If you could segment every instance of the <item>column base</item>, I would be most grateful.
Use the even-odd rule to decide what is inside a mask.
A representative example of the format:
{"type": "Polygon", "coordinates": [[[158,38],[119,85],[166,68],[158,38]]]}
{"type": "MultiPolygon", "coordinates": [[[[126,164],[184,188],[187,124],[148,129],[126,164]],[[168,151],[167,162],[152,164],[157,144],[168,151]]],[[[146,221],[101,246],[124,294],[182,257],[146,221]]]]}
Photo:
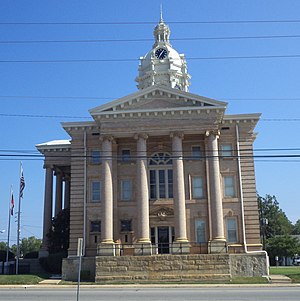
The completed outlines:
{"type": "Polygon", "coordinates": [[[101,243],[97,245],[97,255],[100,256],[115,256],[116,254],[116,252],[115,243],[111,242],[113,243],[101,243]]]}
{"type": "Polygon", "coordinates": [[[209,241],[208,246],[208,253],[213,254],[223,254],[227,253],[227,245],[225,240],[211,240],[213,241],[209,241]]]}
{"type": "Polygon", "coordinates": [[[171,249],[171,253],[174,254],[190,254],[190,245],[188,241],[176,241],[172,244],[171,249]]]}
{"type": "Polygon", "coordinates": [[[146,242],[139,241],[138,242],[134,244],[134,255],[141,255],[139,256],[148,255],[152,255],[152,245],[150,241],[144,241],[146,242]]]}

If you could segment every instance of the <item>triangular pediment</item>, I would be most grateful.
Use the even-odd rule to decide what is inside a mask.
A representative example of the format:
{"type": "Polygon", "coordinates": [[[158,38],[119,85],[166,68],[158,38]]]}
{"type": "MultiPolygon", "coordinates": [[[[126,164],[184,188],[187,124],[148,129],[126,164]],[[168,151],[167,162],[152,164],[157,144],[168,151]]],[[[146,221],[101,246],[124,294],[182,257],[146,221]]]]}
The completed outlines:
{"type": "Polygon", "coordinates": [[[128,113],[147,112],[159,111],[163,110],[165,111],[188,110],[211,109],[225,109],[227,104],[227,103],[204,97],[194,94],[162,86],[155,85],[137,92],[92,109],[88,112],[93,116],[128,113]]]}
{"type": "Polygon", "coordinates": [[[164,206],[158,206],[160,207],[156,207],[151,210],[150,209],[149,215],[152,217],[166,218],[167,217],[174,216],[174,210],[175,209],[164,206]]]}

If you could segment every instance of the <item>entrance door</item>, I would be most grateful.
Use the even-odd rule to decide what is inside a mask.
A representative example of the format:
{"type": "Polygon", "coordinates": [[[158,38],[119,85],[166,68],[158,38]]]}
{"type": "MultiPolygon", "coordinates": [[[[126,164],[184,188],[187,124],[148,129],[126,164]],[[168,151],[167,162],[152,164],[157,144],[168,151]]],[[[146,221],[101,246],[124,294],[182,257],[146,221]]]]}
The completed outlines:
{"type": "Polygon", "coordinates": [[[170,226],[158,226],[156,227],[151,227],[151,242],[154,248],[153,251],[154,254],[166,254],[170,253],[170,248],[172,243],[174,239],[174,227],[170,226]]]}
{"type": "Polygon", "coordinates": [[[158,251],[159,254],[168,254],[170,250],[169,247],[170,240],[169,231],[169,227],[165,226],[163,227],[157,227],[157,231],[158,251]]]}

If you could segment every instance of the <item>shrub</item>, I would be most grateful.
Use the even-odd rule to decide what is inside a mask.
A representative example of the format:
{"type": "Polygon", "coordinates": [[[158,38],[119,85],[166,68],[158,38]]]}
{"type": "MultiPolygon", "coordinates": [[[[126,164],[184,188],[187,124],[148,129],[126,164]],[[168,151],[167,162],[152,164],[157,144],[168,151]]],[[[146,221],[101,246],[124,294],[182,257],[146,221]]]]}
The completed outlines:
{"type": "Polygon", "coordinates": [[[24,258],[30,259],[34,258],[38,258],[39,252],[37,251],[33,251],[31,252],[30,252],[24,255],[24,258]]]}
{"type": "Polygon", "coordinates": [[[62,259],[66,257],[66,253],[65,252],[61,252],[59,253],[55,253],[51,254],[50,253],[48,257],[43,257],[39,259],[39,261],[44,270],[50,273],[55,274],[61,274],[62,264],[62,259]]]}
{"type": "Polygon", "coordinates": [[[91,274],[89,270],[81,270],[80,277],[81,280],[84,281],[91,281],[91,274]]]}
{"type": "MultiPolygon", "coordinates": [[[[0,250],[0,261],[4,261],[5,263],[6,259],[6,250],[0,250]]],[[[15,257],[15,256],[10,250],[9,252],[9,260],[14,259],[15,257]]]]}

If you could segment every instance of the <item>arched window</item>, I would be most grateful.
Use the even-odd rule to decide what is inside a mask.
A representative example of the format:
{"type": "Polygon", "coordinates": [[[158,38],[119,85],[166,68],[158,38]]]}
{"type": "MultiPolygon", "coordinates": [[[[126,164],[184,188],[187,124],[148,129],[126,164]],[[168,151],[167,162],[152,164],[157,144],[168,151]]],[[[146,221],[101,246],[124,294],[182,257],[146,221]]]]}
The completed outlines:
{"type": "Polygon", "coordinates": [[[150,199],[160,199],[173,198],[173,178],[172,159],[170,155],[166,153],[159,152],[154,154],[149,161],[150,185],[150,199]]]}

